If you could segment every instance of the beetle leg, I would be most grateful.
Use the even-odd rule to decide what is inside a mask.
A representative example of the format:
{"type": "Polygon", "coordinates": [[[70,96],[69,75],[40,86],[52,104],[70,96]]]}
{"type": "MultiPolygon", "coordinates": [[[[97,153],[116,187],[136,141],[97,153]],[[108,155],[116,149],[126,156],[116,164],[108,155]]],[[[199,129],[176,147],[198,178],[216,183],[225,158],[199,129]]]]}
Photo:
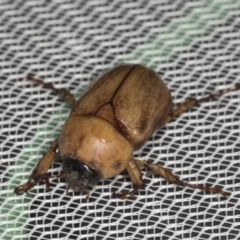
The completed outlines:
{"type": "Polygon", "coordinates": [[[66,174],[62,171],[61,172],[59,175],[55,176],[55,178],[61,178],[59,179],[66,178],[66,174]]]}
{"type": "Polygon", "coordinates": [[[148,163],[144,161],[138,160],[135,159],[135,163],[140,167],[145,167],[149,168],[152,172],[159,175],[169,181],[177,185],[185,187],[186,186],[190,188],[197,189],[201,190],[202,191],[215,193],[223,195],[226,199],[229,195],[230,194],[226,192],[219,188],[214,187],[210,187],[199,185],[192,184],[185,182],[181,181],[178,177],[173,174],[169,170],[155,164],[148,163]]]}
{"type": "Polygon", "coordinates": [[[142,173],[141,173],[139,168],[134,159],[131,159],[128,164],[127,169],[127,171],[130,177],[132,182],[133,182],[133,185],[134,189],[144,189],[144,185],[142,179],[142,173]]]}
{"type": "MultiPolygon", "coordinates": [[[[89,199],[90,193],[89,195],[89,190],[87,188],[83,188],[85,189],[82,189],[86,195],[85,201],[87,202],[89,199]]],[[[75,187],[70,184],[68,184],[66,188],[66,195],[70,194],[69,193],[70,188],[71,189],[75,189],[73,188],[75,187]]],[[[59,176],[61,177],[65,177],[64,174],[63,176],[59,176]]],[[[80,189],[77,190],[80,191],[80,189]]]]}
{"type": "Polygon", "coordinates": [[[234,86],[234,87],[223,90],[221,90],[213,94],[210,94],[198,99],[192,98],[188,98],[185,102],[181,104],[175,109],[173,111],[170,115],[167,116],[162,125],[164,125],[169,122],[174,118],[178,117],[179,116],[183,113],[188,111],[189,110],[193,107],[203,102],[207,102],[211,100],[213,100],[220,97],[225,94],[229,92],[234,91],[240,90],[240,83],[239,83],[234,86]]]}
{"type": "Polygon", "coordinates": [[[132,197],[133,195],[137,194],[139,188],[140,189],[144,189],[144,185],[142,179],[142,175],[137,164],[136,163],[134,159],[131,159],[128,164],[127,169],[127,171],[130,177],[132,182],[133,182],[133,187],[134,189],[132,191],[124,193],[119,193],[113,192],[112,195],[113,196],[117,198],[123,199],[127,199],[132,197]]]}
{"type": "Polygon", "coordinates": [[[24,80],[27,80],[35,83],[39,85],[41,85],[45,88],[52,90],[55,93],[61,96],[65,101],[71,105],[73,105],[77,102],[76,101],[74,97],[67,89],[62,89],[64,88],[59,89],[55,88],[51,83],[45,83],[41,80],[37,79],[33,76],[32,75],[28,75],[24,80]]]}
{"type": "Polygon", "coordinates": [[[36,185],[39,181],[44,180],[45,180],[47,190],[50,186],[49,181],[49,177],[47,174],[47,172],[51,165],[54,160],[55,155],[57,147],[58,147],[58,139],[55,139],[48,150],[43,156],[34,169],[28,180],[25,184],[18,186],[14,191],[15,194],[20,195],[24,193],[28,193],[28,191],[36,185]]]}
{"type": "Polygon", "coordinates": [[[116,198],[122,199],[123,200],[131,198],[132,196],[137,194],[138,193],[137,189],[133,189],[132,191],[126,192],[118,193],[114,191],[113,193],[112,191],[112,196],[116,198]]]}

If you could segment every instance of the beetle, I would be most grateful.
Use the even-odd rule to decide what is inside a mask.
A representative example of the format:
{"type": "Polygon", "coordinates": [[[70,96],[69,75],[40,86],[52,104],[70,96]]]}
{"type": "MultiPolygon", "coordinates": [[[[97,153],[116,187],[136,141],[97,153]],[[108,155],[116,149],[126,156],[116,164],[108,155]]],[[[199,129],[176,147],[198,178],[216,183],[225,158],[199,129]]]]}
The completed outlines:
{"type": "Polygon", "coordinates": [[[112,192],[113,196],[123,199],[129,198],[138,192],[139,189],[143,189],[144,185],[140,168],[146,167],[155,174],[157,174],[175,184],[214,193],[219,193],[226,197],[229,195],[221,189],[214,187],[210,187],[190,184],[182,181],[168,170],[158,165],[139,160],[133,158],[133,152],[141,147],[153,133],[157,129],[161,127],[199,103],[208,101],[221,96],[227,92],[239,90],[240,84],[236,84],[234,87],[211,94],[199,99],[191,98],[187,100],[174,109],[171,95],[165,84],[155,71],[142,65],[136,64],[123,64],[112,69],[101,76],[83,95],[77,102],[71,93],[65,89],[57,89],[50,83],[46,83],[29,75],[26,79],[41,85],[52,90],[63,97],[65,100],[73,106],[69,116],[64,125],[58,138],[53,141],[50,147],[40,160],[26,183],[15,188],[14,192],[18,195],[28,191],[36,185],[39,181],[44,180],[48,189],[49,187],[49,176],[47,172],[54,160],[59,159],[62,161],[62,168],[63,172],[60,176],[66,178],[68,184],[66,190],[72,189],[86,192],[88,197],[89,188],[94,187],[100,180],[113,177],[121,173],[126,169],[133,184],[133,190],[125,193],[120,193],[112,192]]]}

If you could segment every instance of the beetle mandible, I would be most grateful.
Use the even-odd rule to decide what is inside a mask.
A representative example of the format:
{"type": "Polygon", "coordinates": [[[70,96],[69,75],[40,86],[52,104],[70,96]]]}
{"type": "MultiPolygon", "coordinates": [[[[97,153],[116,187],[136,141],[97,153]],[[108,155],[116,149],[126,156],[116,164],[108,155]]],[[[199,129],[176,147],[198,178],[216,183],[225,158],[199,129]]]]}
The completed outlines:
{"type": "Polygon", "coordinates": [[[68,90],[62,89],[55,89],[51,83],[46,83],[29,75],[26,79],[41,85],[52,90],[60,95],[69,103],[73,106],[69,116],[62,129],[58,138],[53,141],[50,147],[40,160],[26,183],[15,188],[14,192],[18,195],[28,191],[36,185],[39,181],[44,180],[48,189],[50,176],[46,173],[55,159],[62,159],[63,174],[61,176],[65,177],[68,183],[67,190],[71,189],[85,191],[88,197],[88,191],[90,187],[94,187],[100,180],[116,176],[126,169],[133,184],[133,190],[126,193],[119,193],[113,192],[113,196],[123,199],[128,198],[137,193],[139,188],[143,190],[144,186],[140,169],[144,167],[175,184],[214,193],[219,193],[226,197],[229,194],[218,188],[191,184],[182,181],[168,170],[158,165],[135,159],[133,159],[133,152],[141,147],[154,131],[180,115],[199,103],[207,101],[219,97],[228,92],[240,89],[240,84],[236,84],[234,87],[211,94],[199,99],[192,98],[187,100],[174,109],[171,95],[168,89],[156,72],[151,69],[141,65],[133,64],[125,64],[116,67],[102,75],[85,93],[77,102],[68,90]]]}

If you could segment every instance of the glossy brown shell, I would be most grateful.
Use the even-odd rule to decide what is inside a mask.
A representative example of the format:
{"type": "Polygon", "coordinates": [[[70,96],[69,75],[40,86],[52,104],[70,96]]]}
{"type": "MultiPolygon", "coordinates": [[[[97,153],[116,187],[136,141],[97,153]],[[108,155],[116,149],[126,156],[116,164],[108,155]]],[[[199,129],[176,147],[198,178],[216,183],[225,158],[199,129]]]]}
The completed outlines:
{"type": "Polygon", "coordinates": [[[156,72],[148,68],[141,65],[126,64],[116,67],[102,75],[88,90],[78,101],[72,110],[70,116],[76,115],[80,116],[93,115],[99,116],[110,122],[124,137],[128,139],[134,150],[140,148],[156,129],[162,125],[166,116],[170,114],[172,110],[172,101],[171,96],[166,86],[156,72]]]}

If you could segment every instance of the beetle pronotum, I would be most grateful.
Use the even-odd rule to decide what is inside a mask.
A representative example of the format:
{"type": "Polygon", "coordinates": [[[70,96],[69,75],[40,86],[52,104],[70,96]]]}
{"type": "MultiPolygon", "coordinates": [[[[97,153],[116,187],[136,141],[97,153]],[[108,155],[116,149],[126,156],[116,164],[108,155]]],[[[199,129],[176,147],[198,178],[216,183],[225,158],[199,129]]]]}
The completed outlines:
{"type": "Polygon", "coordinates": [[[174,175],[168,170],[158,165],[135,159],[133,159],[133,152],[141,147],[157,128],[163,126],[174,118],[187,111],[197,104],[219,97],[228,92],[235,91],[240,89],[240,84],[236,84],[234,87],[197,99],[191,98],[174,109],[170,92],[164,83],[155,71],[141,65],[125,64],[114,68],[102,75],[77,102],[68,90],[54,88],[52,84],[48,84],[29,75],[26,79],[41,85],[52,90],[63,97],[67,102],[73,106],[71,113],[66,121],[58,138],[53,141],[50,147],[40,160],[26,183],[17,187],[14,192],[18,195],[27,192],[37,184],[40,180],[45,180],[47,188],[49,188],[49,175],[46,173],[55,159],[61,159],[63,164],[63,175],[68,183],[67,189],[83,190],[88,194],[89,187],[95,186],[98,181],[115,176],[119,174],[126,169],[133,184],[133,190],[126,193],[119,193],[113,192],[113,196],[123,199],[128,198],[137,193],[138,189],[144,188],[140,168],[145,167],[171,182],[179,185],[214,193],[219,193],[226,197],[228,194],[219,188],[195,185],[181,181],[178,177],[174,175]]]}

